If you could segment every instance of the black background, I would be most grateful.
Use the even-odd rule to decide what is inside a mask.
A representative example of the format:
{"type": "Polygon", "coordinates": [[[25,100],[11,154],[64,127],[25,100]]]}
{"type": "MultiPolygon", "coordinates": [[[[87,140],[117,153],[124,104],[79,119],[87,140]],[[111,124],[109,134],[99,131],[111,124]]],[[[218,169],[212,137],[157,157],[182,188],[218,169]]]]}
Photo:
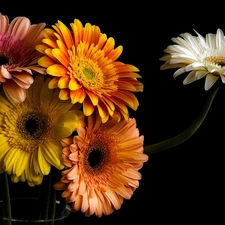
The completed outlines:
{"type": "MultiPolygon", "coordinates": [[[[176,79],[172,78],[173,70],[159,71],[162,63],[159,59],[163,54],[163,50],[172,43],[171,38],[179,36],[180,33],[187,32],[195,35],[193,28],[204,36],[208,33],[216,33],[217,28],[225,29],[225,14],[219,5],[212,6],[201,5],[197,8],[195,4],[182,2],[178,4],[172,3],[150,3],[146,1],[135,1],[124,3],[120,1],[64,1],[59,2],[53,1],[40,2],[24,3],[20,1],[14,3],[7,1],[0,4],[0,12],[4,15],[8,15],[10,20],[17,16],[27,16],[34,23],[46,22],[48,28],[59,20],[68,26],[76,17],[84,24],[88,22],[99,26],[102,32],[115,39],[116,46],[123,45],[124,49],[119,60],[125,63],[134,65],[138,67],[144,84],[144,92],[136,94],[141,104],[136,112],[131,111],[131,117],[135,117],[141,134],[145,135],[145,146],[173,137],[187,128],[197,115],[208,94],[204,89],[204,79],[185,86],[181,83],[186,75],[182,75],[176,79]]],[[[143,176],[140,182],[140,186],[135,192],[131,199],[124,202],[121,209],[108,216],[104,216],[100,219],[93,216],[89,218],[79,212],[72,214],[64,221],[66,225],[75,224],[112,224],[124,222],[133,224],[135,220],[142,224],[183,224],[204,223],[217,224],[216,220],[224,222],[224,186],[223,182],[224,176],[224,116],[225,112],[224,105],[225,92],[222,88],[216,96],[211,109],[203,124],[195,134],[183,144],[163,152],[149,156],[149,160],[141,170],[143,176]]],[[[18,189],[22,184],[16,184],[18,189]]]]}

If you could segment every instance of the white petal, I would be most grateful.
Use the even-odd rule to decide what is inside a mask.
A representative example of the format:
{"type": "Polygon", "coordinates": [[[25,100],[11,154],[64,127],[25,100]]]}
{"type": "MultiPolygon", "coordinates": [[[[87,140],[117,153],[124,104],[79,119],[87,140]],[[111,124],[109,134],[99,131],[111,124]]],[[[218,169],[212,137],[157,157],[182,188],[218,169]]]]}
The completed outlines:
{"type": "Polygon", "coordinates": [[[205,85],[205,89],[206,91],[210,89],[213,85],[218,80],[219,76],[211,75],[213,74],[209,74],[206,76],[205,85]]]}

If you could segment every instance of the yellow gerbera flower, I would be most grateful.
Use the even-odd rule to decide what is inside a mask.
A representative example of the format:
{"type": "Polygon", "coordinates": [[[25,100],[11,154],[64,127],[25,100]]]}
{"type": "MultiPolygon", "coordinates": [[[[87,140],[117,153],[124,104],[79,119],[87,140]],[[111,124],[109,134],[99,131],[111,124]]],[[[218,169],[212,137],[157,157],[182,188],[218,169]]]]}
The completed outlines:
{"type": "Polygon", "coordinates": [[[88,23],[83,27],[82,23],[77,18],[71,25],[72,31],[60,21],[51,27],[55,29],[45,29],[43,43],[37,46],[37,50],[46,55],[39,59],[38,63],[45,68],[48,74],[54,77],[49,84],[49,88],[60,88],[59,98],[63,100],[71,99],[71,103],[83,103],[83,107],[84,115],[89,116],[97,109],[103,122],[106,122],[110,116],[115,118],[119,121],[123,116],[126,120],[129,118],[127,106],[136,111],[139,104],[137,99],[133,92],[138,92],[143,91],[143,84],[136,79],[141,77],[138,73],[139,69],[132,65],[125,64],[116,60],[122,54],[122,45],[114,49],[115,42],[113,38],[109,38],[101,32],[99,27],[88,23]]]}
{"type": "Polygon", "coordinates": [[[223,31],[220,29],[218,29],[216,34],[208,33],[205,38],[195,31],[198,36],[193,36],[188,33],[184,33],[180,35],[182,37],[172,38],[172,40],[176,45],[170,45],[164,50],[166,54],[159,60],[166,61],[161,67],[162,70],[173,68],[179,68],[174,74],[173,76],[176,77],[186,72],[188,73],[188,76],[184,79],[183,84],[188,84],[205,77],[205,90],[209,90],[220,77],[223,83],[225,83],[225,37],[223,31]]]}
{"type": "Polygon", "coordinates": [[[57,190],[64,190],[62,194],[65,198],[67,202],[72,202],[72,211],[76,211],[81,210],[87,216],[94,214],[99,217],[110,214],[115,210],[120,209],[124,199],[130,199],[134,192],[139,186],[139,181],[141,177],[139,170],[148,159],[148,155],[143,153],[143,143],[144,137],[139,135],[139,131],[136,127],[136,121],[130,117],[128,121],[122,120],[118,122],[111,117],[106,123],[102,123],[99,116],[95,117],[93,114],[87,118],[87,124],[85,128],[81,127],[77,129],[78,135],[71,138],[66,138],[62,140],[63,150],[63,161],[66,167],[62,172],[62,179],[53,186],[57,190]]]}
{"type": "Polygon", "coordinates": [[[42,32],[45,26],[45,23],[33,24],[32,26],[29,19],[25,17],[17,17],[13,19],[10,24],[8,17],[0,13],[0,84],[2,84],[5,92],[6,92],[15,100],[19,102],[23,102],[26,98],[26,94],[25,89],[28,89],[33,82],[33,78],[32,76],[33,72],[37,72],[43,74],[45,73],[45,69],[44,69],[38,65],[37,60],[43,55],[35,49],[36,45],[40,43],[43,38],[42,32]]]}
{"type": "Polygon", "coordinates": [[[78,104],[74,105],[69,101],[61,101],[58,97],[59,91],[55,90],[50,90],[48,87],[49,79],[44,81],[44,75],[37,75],[33,84],[27,91],[27,96],[25,101],[21,103],[16,102],[9,96],[5,96],[3,92],[0,96],[0,172],[6,172],[10,175],[13,182],[23,181],[27,181],[30,186],[33,186],[41,183],[44,175],[50,174],[51,165],[60,170],[64,168],[62,161],[62,147],[60,140],[72,134],[78,126],[83,126],[82,117],[83,119],[83,113],[79,109],[78,104]]]}

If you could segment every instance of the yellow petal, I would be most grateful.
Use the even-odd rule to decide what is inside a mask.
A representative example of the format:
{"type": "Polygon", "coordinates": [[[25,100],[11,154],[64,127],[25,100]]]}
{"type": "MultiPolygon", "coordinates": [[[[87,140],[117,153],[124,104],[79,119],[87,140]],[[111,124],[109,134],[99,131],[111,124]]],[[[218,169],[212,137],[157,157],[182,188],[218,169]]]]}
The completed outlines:
{"type": "Polygon", "coordinates": [[[90,116],[94,111],[94,107],[89,98],[85,98],[85,99],[83,103],[83,111],[85,116],[90,116]]]}
{"type": "Polygon", "coordinates": [[[67,75],[68,70],[66,69],[68,68],[66,68],[60,64],[55,64],[50,66],[49,66],[46,71],[47,73],[51,75],[56,76],[58,77],[67,75]]]}
{"type": "Polygon", "coordinates": [[[48,88],[53,89],[58,87],[58,82],[60,78],[61,77],[54,77],[54,79],[53,77],[49,83],[48,88]]]}
{"type": "Polygon", "coordinates": [[[45,143],[40,147],[42,148],[41,150],[43,155],[48,162],[49,163],[55,167],[59,169],[65,168],[64,167],[61,161],[62,156],[61,155],[62,147],[59,141],[55,141],[51,140],[50,142],[45,143]]]}
{"type": "Polygon", "coordinates": [[[51,66],[55,64],[55,61],[50,58],[51,57],[44,55],[46,56],[41,57],[38,61],[38,64],[43,67],[45,68],[49,68],[47,67],[51,66]]]}
{"type": "Polygon", "coordinates": [[[41,171],[42,174],[44,175],[48,175],[50,171],[51,167],[49,163],[45,158],[42,152],[43,149],[40,147],[39,146],[38,153],[38,161],[39,167],[41,171]]]}
{"type": "Polygon", "coordinates": [[[64,76],[60,78],[58,82],[58,87],[61,89],[68,88],[69,87],[70,77],[68,76],[64,76]]]}
{"type": "Polygon", "coordinates": [[[79,83],[78,83],[77,79],[73,78],[71,78],[69,82],[69,89],[72,90],[77,90],[81,88],[83,86],[79,83]]]}
{"type": "Polygon", "coordinates": [[[13,169],[13,173],[18,177],[22,174],[27,167],[28,163],[31,163],[29,162],[30,156],[29,158],[30,154],[24,151],[19,150],[15,153],[14,157],[17,157],[16,163],[14,165],[13,169]]]}

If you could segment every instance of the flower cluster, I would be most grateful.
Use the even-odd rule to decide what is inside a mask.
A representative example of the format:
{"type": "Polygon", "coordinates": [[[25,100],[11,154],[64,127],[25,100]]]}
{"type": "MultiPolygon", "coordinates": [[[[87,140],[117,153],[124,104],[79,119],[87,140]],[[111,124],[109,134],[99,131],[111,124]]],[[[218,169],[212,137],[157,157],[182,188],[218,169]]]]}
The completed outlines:
{"type": "Polygon", "coordinates": [[[12,182],[26,182],[30,187],[42,184],[43,178],[50,174],[53,167],[61,171],[61,178],[54,186],[54,190],[60,190],[67,203],[72,203],[71,208],[73,212],[80,210],[87,216],[95,215],[99,217],[110,214],[121,207],[124,199],[130,199],[134,192],[138,188],[141,177],[140,169],[148,159],[148,155],[144,153],[144,137],[139,132],[135,119],[129,117],[129,109],[137,110],[139,103],[134,93],[143,91],[143,85],[137,78],[141,78],[137,67],[117,61],[122,52],[122,46],[116,47],[114,39],[101,32],[99,27],[88,23],[84,25],[77,19],[68,27],[60,21],[50,28],[46,28],[46,23],[32,24],[27,17],[16,17],[10,23],[7,16],[0,14],[0,146],[0,173],[7,173],[11,178],[12,182]]]}

